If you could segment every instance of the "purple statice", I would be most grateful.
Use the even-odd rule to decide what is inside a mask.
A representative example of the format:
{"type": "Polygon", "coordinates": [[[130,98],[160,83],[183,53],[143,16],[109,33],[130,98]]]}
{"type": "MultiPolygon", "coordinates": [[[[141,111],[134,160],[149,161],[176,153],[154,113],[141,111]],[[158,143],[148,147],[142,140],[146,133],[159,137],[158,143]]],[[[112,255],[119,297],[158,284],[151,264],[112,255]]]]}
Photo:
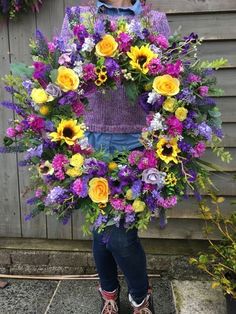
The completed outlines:
{"type": "Polygon", "coordinates": [[[163,103],[164,103],[165,97],[163,96],[161,96],[155,99],[156,100],[152,103],[150,103],[148,102],[149,98],[149,92],[145,92],[141,94],[139,98],[139,104],[144,111],[148,114],[151,111],[157,111],[161,108],[163,103]]]}
{"type": "Polygon", "coordinates": [[[27,198],[26,204],[28,205],[32,205],[36,204],[36,203],[38,200],[38,198],[34,196],[35,197],[32,197],[28,199],[27,198]]]}
{"type": "Polygon", "coordinates": [[[132,38],[129,34],[122,32],[118,35],[117,39],[116,39],[119,45],[119,50],[123,52],[128,52],[130,50],[132,43],[132,38]]]}
{"type": "Polygon", "coordinates": [[[204,69],[202,74],[205,76],[210,76],[214,74],[215,72],[215,70],[211,68],[206,68],[208,69],[204,69]]]}
{"type": "Polygon", "coordinates": [[[97,20],[96,21],[94,27],[94,33],[97,34],[102,37],[103,36],[104,36],[106,32],[105,27],[104,21],[103,21],[99,19],[97,20]]]}
{"type": "Polygon", "coordinates": [[[129,25],[128,24],[129,31],[130,33],[134,33],[137,37],[143,40],[145,38],[143,32],[143,27],[140,21],[136,19],[133,19],[129,25]]]}
{"type": "Polygon", "coordinates": [[[77,101],[78,96],[77,92],[71,91],[66,93],[59,99],[58,103],[61,105],[66,105],[74,103],[76,101],[77,101]]]}
{"type": "Polygon", "coordinates": [[[24,80],[22,83],[22,85],[30,96],[31,93],[33,88],[33,82],[30,80],[24,80]]]}
{"type": "Polygon", "coordinates": [[[85,111],[85,107],[83,103],[78,99],[75,103],[72,104],[72,109],[74,113],[75,113],[77,117],[79,117],[83,116],[85,111]]]}
{"type": "Polygon", "coordinates": [[[213,127],[212,126],[212,130],[215,135],[219,138],[222,139],[224,137],[223,130],[221,128],[213,127]]]}
{"type": "Polygon", "coordinates": [[[88,193],[88,187],[87,182],[89,181],[85,178],[79,178],[75,180],[72,185],[72,192],[76,195],[77,195],[82,198],[83,198],[87,197],[88,193]]]}
{"type": "Polygon", "coordinates": [[[200,123],[197,127],[196,133],[206,138],[206,140],[210,141],[212,138],[212,130],[210,126],[204,121],[200,123]]]}
{"type": "Polygon", "coordinates": [[[123,182],[129,183],[134,181],[136,178],[135,172],[128,166],[126,164],[125,166],[121,166],[123,167],[119,170],[118,174],[118,178],[123,182]]]}
{"type": "Polygon", "coordinates": [[[67,197],[68,191],[65,189],[59,186],[56,186],[50,191],[46,198],[44,202],[46,206],[47,206],[58,203],[62,203],[65,199],[67,197]]]}
{"type": "Polygon", "coordinates": [[[95,229],[99,228],[102,224],[106,223],[108,219],[108,216],[106,215],[99,214],[96,220],[95,221],[93,227],[94,225],[95,229]]]}
{"type": "Polygon", "coordinates": [[[70,23],[73,22],[74,15],[71,7],[67,7],[66,10],[66,15],[68,19],[68,20],[70,23]]]}
{"type": "Polygon", "coordinates": [[[120,68],[118,63],[112,58],[106,58],[105,62],[104,66],[105,65],[107,72],[107,73],[109,77],[113,77],[114,76],[116,72],[118,72],[120,68]]]}
{"type": "Polygon", "coordinates": [[[189,73],[188,77],[187,78],[187,82],[190,83],[196,83],[201,82],[201,78],[200,76],[193,73],[189,73]]]}
{"type": "Polygon", "coordinates": [[[28,149],[24,157],[25,160],[28,160],[34,157],[41,157],[43,152],[43,146],[41,143],[39,146],[32,148],[28,149]]]}
{"type": "Polygon", "coordinates": [[[193,91],[188,88],[183,88],[180,92],[176,97],[178,100],[185,100],[187,102],[192,104],[195,103],[196,99],[196,97],[193,93],[193,91]]]}
{"type": "Polygon", "coordinates": [[[29,214],[24,216],[24,221],[27,222],[31,220],[34,216],[32,212],[29,214]]]}
{"type": "Polygon", "coordinates": [[[87,174],[91,176],[95,176],[102,177],[106,175],[108,171],[108,168],[107,163],[104,162],[96,159],[97,158],[88,158],[84,163],[84,167],[87,174]]]}
{"type": "Polygon", "coordinates": [[[196,129],[197,125],[196,124],[193,120],[193,119],[188,117],[183,121],[183,125],[184,129],[191,130],[192,130],[196,129]]]}
{"type": "Polygon", "coordinates": [[[155,211],[157,207],[157,203],[155,198],[151,195],[148,195],[147,197],[146,195],[145,202],[150,210],[153,212],[155,211]]]}
{"type": "Polygon", "coordinates": [[[182,152],[190,154],[189,153],[191,152],[192,146],[190,144],[183,140],[182,140],[178,142],[178,146],[182,152]]]}
{"type": "Polygon", "coordinates": [[[132,185],[131,190],[132,190],[132,194],[133,198],[138,198],[140,195],[142,191],[142,180],[138,179],[140,180],[135,180],[132,185]]]}
{"type": "Polygon", "coordinates": [[[47,41],[43,34],[40,32],[42,31],[36,30],[36,41],[37,49],[36,47],[37,55],[44,57],[45,58],[49,57],[48,56],[49,52],[47,41]]]}
{"type": "Polygon", "coordinates": [[[25,114],[24,110],[19,107],[18,106],[18,105],[10,101],[2,101],[4,102],[0,102],[0,106],[2,106],[6,108],[16,112],[18,114],[24,117],[27,115],[25,114]]]}
{"type": "Polygon", "coordinates": [[[126,228],[130,226],[131,224],[135,222],[135,213],[133,212],[131,213],[126,213],[125,217],[125,221],[124,226],[126,228]]]}

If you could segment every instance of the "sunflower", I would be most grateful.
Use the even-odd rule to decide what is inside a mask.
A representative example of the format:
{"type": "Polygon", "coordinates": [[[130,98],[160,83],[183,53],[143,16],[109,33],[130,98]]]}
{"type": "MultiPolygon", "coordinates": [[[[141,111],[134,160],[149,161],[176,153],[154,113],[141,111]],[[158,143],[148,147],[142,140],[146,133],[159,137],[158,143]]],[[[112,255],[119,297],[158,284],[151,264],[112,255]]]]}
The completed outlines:
{"type": "Polygon", "coordinates": [[[178,163],[177,156],[180,151],[181,153],[181,151],[178,147],[177,143],[177,139],[173,138],[169,139],[165,138],[161,138],[158,142],[156,148],[157,146],[156,154],[157,152],[157,156],[167,164],[172,161],[177,164],[178,163]]]}
{"type": "Polygon", "coordinates": [[[69,145],[74,145],[75,141],[78,139],[83,137],[84,135],[84,129],[82,124],[78,125],[77,124],[77,120],[62,120],[58,126],[57,128],[57,132],[54,132],[50,133],[51,138],[52,136],[52,141],[59,141],[63,140],[69,145]]]}
{"type": "Polygon", "coordinates": [[[157,57],[158,55],[154,53],[150,50],[149,45],[145,45],[147,46],[141,46],[140,48],[136,46],[131,47],[130,52],[127,52],[128,57],[131,59],[130,64],[132,67],[133,68],[138,70],[145,74],[147,74],[148,70],[148,67],[147,66],[152,59],[157,57]]]}

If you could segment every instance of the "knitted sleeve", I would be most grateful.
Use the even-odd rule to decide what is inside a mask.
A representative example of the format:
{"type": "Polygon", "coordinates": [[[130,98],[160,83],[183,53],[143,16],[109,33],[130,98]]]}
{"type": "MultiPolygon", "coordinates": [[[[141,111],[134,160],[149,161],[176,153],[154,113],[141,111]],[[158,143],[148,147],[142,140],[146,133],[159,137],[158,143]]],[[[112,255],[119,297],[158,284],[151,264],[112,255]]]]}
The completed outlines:
{"type": "Polygon", "coordinates": [[[162,12],[154,11],[152,11],[152,22],[154,26],[154,27],[157,31],[163,35],[168,38],[171,34],[171,31],[169,23],[167,19],[166,13],[162,12]]]}

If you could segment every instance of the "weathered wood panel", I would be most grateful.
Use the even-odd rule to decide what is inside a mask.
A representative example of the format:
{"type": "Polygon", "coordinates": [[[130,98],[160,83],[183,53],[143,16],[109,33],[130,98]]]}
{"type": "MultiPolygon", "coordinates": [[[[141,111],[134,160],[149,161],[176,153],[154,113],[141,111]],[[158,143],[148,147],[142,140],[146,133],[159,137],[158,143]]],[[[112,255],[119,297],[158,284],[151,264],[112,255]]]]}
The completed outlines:
{"type": "MultiPolygon", "coordinates": [[[[8,155],[10,154],[0,154],[0,170],[1,168],[0,180],[0,236],[21,236],[20,210],[19,197],[18,183],[17,162],[16,154],[8,155]]],[[[9,48],[8,31],[7,24],[2,24],[0,27],[0,62],[1,76],[8,73],[9,53],[9,48]]],[[[11,111],[1,108],[0,121],[0,138],[1,144],[3,138],[5,135],[5,130],[8,126],[8,119],[13,119],[13,115],[11,111]]],[[[4,82],[0,81],[0,101],[7,98],[11,100],[3,88],[3,83],[4,82]]]]}
{"type": "MultiPolygon", "coordinates": [[[[33,37],[35,33],[35,16],[31,14],[25,19],[20,19],[17,23],[11,22],[9,26],[10,36],[10,50],[12,58],[12,62],[31,62],[29,50],[29,38],[33,37]]],[[[23,237],[36,237],[40,238],[46,236],[46,222],[45,217],[41,215],[29,221],[25,221],[25,215],[29,214],[30,207],[26,206],[25,202],[26,198],[22,196],[25,190],[30,184],[29,177],[29,173],[26,168],[20,168],[19,171],[20,184],[21,198],[22,233],[23,237]]],[[[27,194],[27,199],[29,198],[31,194],[27,194]]]]}

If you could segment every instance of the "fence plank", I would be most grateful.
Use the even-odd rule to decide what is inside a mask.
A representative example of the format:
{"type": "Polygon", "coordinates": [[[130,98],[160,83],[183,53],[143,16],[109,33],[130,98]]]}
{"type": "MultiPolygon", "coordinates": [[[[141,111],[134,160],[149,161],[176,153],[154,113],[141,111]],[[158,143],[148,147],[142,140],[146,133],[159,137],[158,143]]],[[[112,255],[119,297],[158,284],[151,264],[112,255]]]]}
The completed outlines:
{"type": "MultiPolygon", "coordinates": [[[[11,22],[9,26],[10,36],[10,49],[12,56],[12,62],[25,62],[29,64],[31,61],[29,49],[29,38],[34,36],[35,30],[35,16],[30,13],[26,20],[23,16],[17,22],[11,22]]],[[[26,222],[24,219],[25,215],[28,214],[30,209],[25,203],[26,198],[25,197],[21,197],[21,206],[22,210],[21,214],[22,218],[22,231],[23,237],[35,237],[39,238],[46,237],[46,223],[45,216],[41,215],[34,219],[26,222]]],[[[20,190],[22,194],[29,185],[30,185],[28,169],[24,168],[20,168],[19,172],[20,184],[20,190]]],[[[30,197],[31,193],[27,197],[30,197]]]]}
{"type": "MultiPolygon", "coordinates": [[[[5,236],[14,237],[21,236],[20,212],[19,195],[18,185],[17,162],[16,154],[0,154],[1,175],[0,178],[0,201],[1,199],[0,208],[0,236],[5,236]]],[[[8,27],[7,23],[2,22],[0,29],[0,62],[1,76],[3,76],[9,72],[9,50],[8,31],[8,27]]],[[[0,142],[2,143],[3,138],[5,135],[5,131],[8,126],[8,120],[13,118],[13,114],[8,110],[1,107],[0,110],[0,142]]],[[[0,81],[0,101],[11,99],[3,89],[4,82],[0,81]]]]}

